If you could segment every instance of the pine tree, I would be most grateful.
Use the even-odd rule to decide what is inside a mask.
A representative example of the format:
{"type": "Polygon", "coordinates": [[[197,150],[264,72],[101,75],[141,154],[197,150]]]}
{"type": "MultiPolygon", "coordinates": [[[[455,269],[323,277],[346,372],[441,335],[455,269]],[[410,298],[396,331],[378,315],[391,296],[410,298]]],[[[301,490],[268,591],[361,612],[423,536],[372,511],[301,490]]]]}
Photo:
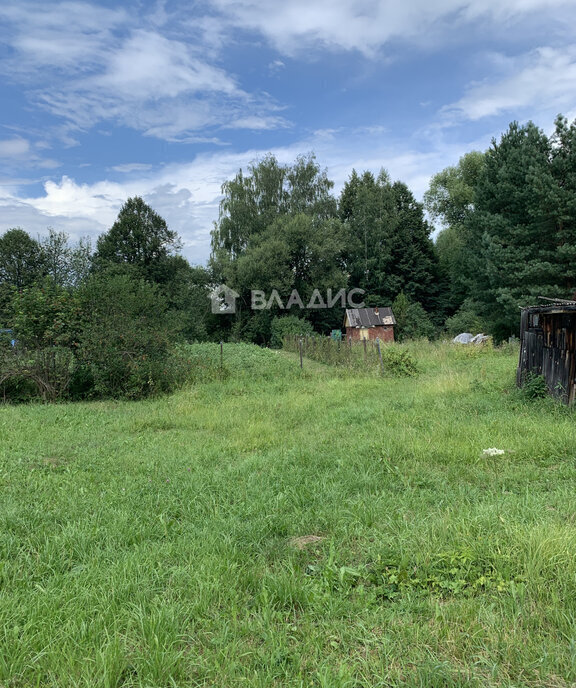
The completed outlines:
{"type": "Polygon", "coordinates": [[[532,123],[522,126],[512,123],[499,142],[494,142],[486,154],[485,165],[478,182],[475,211],[469,224],[471,233],[469,249],[476,258],[471,294],[482,306],[482,315],[491,323],[493,332],[498,339],[518,330],[518,307],[536,299],[540,295],[557,297],[562,290],[557,262],[556,209],[555,199],[557,192],[551,166],[551,144],[545,134],[532,123]]]}

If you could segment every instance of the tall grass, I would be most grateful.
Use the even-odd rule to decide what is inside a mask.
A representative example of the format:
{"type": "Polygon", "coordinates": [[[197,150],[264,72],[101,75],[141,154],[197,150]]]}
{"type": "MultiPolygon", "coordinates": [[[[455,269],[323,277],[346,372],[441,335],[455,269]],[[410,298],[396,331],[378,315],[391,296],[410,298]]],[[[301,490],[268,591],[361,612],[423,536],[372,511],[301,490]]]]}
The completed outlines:
{"type": "Polygon", "coordinates": [[[338,366],[368,374],[409,376],[414,375],[418,372],[418,367],[406,348],[402,345],[381,342],[377,340],[354,342],[350,340],[335,340],[329,337],[288,335],[284,340],[283,349],[325,364],[338,366]]]}
{"type": "MultiPolygon", "coordinates": [[[[306,360],[302,372],[296,354],[239,347],[224,352],[228,375],[200,378],[171,397],[144,401],[2,407],[0,413],[0,686],[321,686],[330,688],[388,686],[571,686],[576,680],[576,535],[574,509],[576,446],[573,411],[550,400],[527,401],[513,386],[517,354],[508,351],[476,350],[418,343],[406,346],[421,372],[412,378],[373,376],[306,360]],[[488,446],[506,450],[500,457],[483,454],[488,446]]],[[[213,370],[219,369],[219,347],[202,345],[189,352],[213,370]]]]}

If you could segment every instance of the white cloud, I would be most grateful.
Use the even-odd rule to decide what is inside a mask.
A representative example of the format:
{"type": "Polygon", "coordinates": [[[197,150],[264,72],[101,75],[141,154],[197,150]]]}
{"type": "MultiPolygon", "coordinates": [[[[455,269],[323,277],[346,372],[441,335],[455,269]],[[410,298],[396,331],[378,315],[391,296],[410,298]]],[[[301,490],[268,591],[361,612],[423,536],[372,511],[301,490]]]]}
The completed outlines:
{"type": "Polygon", "coordinates": [[[284,118],[273,116],[264,117],[256,115],[251,115],[232,120],[231,122],[225,125],[225,128],[242,129],[248,129],[256,131],[283,128],[290,126],[290,125],[284,118]]]}
{"type": "Polygon", "coordinates": [[[564,10],[564,21],[569,8],[574,16],[573,0],[472,0],[412,0],[408,2],[391,2],[387,0],[315,0],[286,0],[271,7],[269,0],[213,0],[213,4],[231,24],[260,32],[281,52],[287,54],[301,53],[313,47],[354,50],[370,55],[392,40],[412,40],[416,38],[428,44],[432,35],[438,38],[479,20],[494,24],[516,24],[536,11],[547,11],[550,15],[557,8],[564,10]]]}
{"type": "MultiPolygon", "coordinates": [[[[253,149],[241,152],[221,151],[199,155],[191,162],[170,164],[153,170],[140,170],[132,165],[130,177],[120,182],[104,180],[91,184],[81,184],[67,176],[44,183],[44,194],[33,196],[20,192],[12,186],[0,187],[0,216],[5,225],[0,226],[0,231],[14,224],[20,225],[32,233],[45,232],[48,226],[70,232],[76,237],[87,234],[93,238],[110,227],[116,218],[122,204],[128,197],[139,195],[167,220],[168,225],[179,233],[184,242],[184,255],[194,263],[206,262],[210,251],[210,232],[217,218],[222,184],[254,161],[262,158],[270,151],[253,149]]],[[[440,141],[430,152],[423,154],[407,142],[391,142],[387,133],[374,130],[369,133],[341,128],[330,132],[319,132],[308,139],[271,150],[281,163],[292,163],[302,151],[315,151],[318,164],[328,169],[328,175],[335,183],[334,192],[337,196],[354,167],[359,172],[370,170],[376,175],[382,167],[388,170],[392,178],[405,181],[419,199],[428,186],[430,176],[447,166],[455,163],[470,147],[481,148],[477,143],[455,145],[440,141]]]]}
{"type": "Polygon", "coordinates": [[[140,163],[126,163],[113,166],[111,169],[118,172],[128,174],[134,172],[142,172],[150,170],[152,168],[152,164],[140,163]]]}
{"type": "Polygon", "coordinates": [[[9,139],[0,140],[0,158],[21,158],[29,154],[30,148],[30,143],[25,139],[18,137],[9,139]]]}
{"type": "Polygon", "coordinates": [[[548,47],[540,48],[529,54],[513,59],[498,58],[501,73],[499,78],[487,79],[479,83],[471,84],[462,99],[442,109],[449,122],[456,118],[475,120],[509,111],[514,112],[516,116],[527,108],[531,108],[534,113],[545,111],[553,114],[574,106],[574,86],[576,82],[576,45],[562,50],[548,47]]]}
{"type": "Polygon", "coordinates": [[[250,112],[250,99],[222,69],[207,64],[195,55],[196,48],[178,41],[168,39],[154,32],[138,30],[131,34],[103,60],[97,73],[63,81],[54,87],[37,94],[38,100],[54,114],[67,118],[77,126],[88,128],[99,121],[112,121],[155,137],[175,140],[208,127],[227,124],[235,118],[238,108],[250,112]]]}
{"type": "Polygon", "coordinates": [[[273,61],[268,65],[268,70],[271,75],[275,75],[282,71],[286,66],[284,62],[278,59],[273,61]]]}
{"type": "Polygon", "coordinates": [[[236,120],[243,129],[252,118],[256,129],[284,126],[284,121],[270,114],[278,108],[267,94],[249,94],[240,87],[234,77],[212,61],[214,56],[202,43],[203,31],[195,38],[188,36],[180,40],[173,36],[178,24],[166,27],[166,36],[158,26],[168,19],[161,2],[154,17],[141,16],[134,18],[122,10],[108,10],[88,3],[68,2],[45,5],[23,2],[0,8],[0,17],[5,23],[2,39],[12,50],[11,57],[0,68],[10,80],[27,86],[29,98],[76,129],[89,129],[99,122],[109,122],[167,140],[188,140],[201,134],[204,140],[215,139],[202,130],[233,126],[236,120]]]}
{"type": "Polygon", "coordinates": [[[239,90],[233,80],[223,70],[208,65],[194,55],[195,48],[176,40],[169,40],[157,33],[149,31],[137,30],[130,36],[116,52],[112,53],[106,63],[104,73],[89,80],[87,90],[100,90],[116,93],[118,97],[126,97],[144,100],[176,97],[183,93],[218,92],[238,96],[239,90]]]}
{"type": "Polygon", "coordinates": [[[130,19],[124,10],[113,10],[85,2],[40,3],[34,2],[4,3],[0,8],[0,13],[6,32],[5,40],[16,53],[15,58],[4,61],[4,71],[10,74],[25,74],[34,78],[34,70],[41,70],[43,75],[47,69],[55,68],[69,72],[80,72],[100,61],[114,38],[113,31],[126,23],[130,19]]]}
{"type": "Polygon", "coordinates": [[[4,173],[21,173],[24,169],[33,167],[37,169],[53,169],[61,166],[57,161],[50,158],[45,158],[38,154],[37,149],[41,146],[33,146],[29,140],[20,136],[16,136],[11,138],[0,140],[0,158],[4,173]]]}

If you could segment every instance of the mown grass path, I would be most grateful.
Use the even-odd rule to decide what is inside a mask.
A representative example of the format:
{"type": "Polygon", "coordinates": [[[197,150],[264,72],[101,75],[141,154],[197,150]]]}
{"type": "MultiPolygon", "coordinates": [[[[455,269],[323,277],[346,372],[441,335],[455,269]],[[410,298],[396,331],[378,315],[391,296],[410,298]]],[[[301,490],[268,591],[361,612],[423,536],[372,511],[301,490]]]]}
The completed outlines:
{"type": "Polygon", "coordinates": [[[516,354],[427,345],[412,346],[422,374],[413,378],[356,377],[315,363],[300,371],[294,356],[258,351],[253,367],[234,364],[227,380],[201,383],[166,398],[146,402],[0,407],[0,686],[6,686],[351,686],[569,686],[576,682],[576,438],[574,412],[548,400],[527,403],[513,388],[516,354]],[[481,454],[489,446],[507,450],[505,454],[491,457],[481,454]]]}

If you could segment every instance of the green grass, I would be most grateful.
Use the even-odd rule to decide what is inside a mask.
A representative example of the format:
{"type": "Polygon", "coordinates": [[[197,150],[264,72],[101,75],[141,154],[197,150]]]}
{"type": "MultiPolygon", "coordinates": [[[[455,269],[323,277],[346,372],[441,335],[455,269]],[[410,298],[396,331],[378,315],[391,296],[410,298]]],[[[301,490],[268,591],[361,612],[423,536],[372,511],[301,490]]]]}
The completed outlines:
{"type": "Polygon", "coordinates": [[[407,347],[422,372],[411,378],[364,376],[306,360],[301,372],[297,355],[226,344],[224,373],[218,373],[220,349],[212,344],[191,351],[206,367],[200,382],[166,398],[141,402],[0,407],[0,687],[28,686],[315,686],[329,688],[388,686],[568,686],[576,683],[576,440],[574,412],[548,399],[528,402],[512,387],[518,353],[416,343],[407,347]],[[490,446],[507,450],[504,455],[489,457],[481,453],[490,446]]]}

